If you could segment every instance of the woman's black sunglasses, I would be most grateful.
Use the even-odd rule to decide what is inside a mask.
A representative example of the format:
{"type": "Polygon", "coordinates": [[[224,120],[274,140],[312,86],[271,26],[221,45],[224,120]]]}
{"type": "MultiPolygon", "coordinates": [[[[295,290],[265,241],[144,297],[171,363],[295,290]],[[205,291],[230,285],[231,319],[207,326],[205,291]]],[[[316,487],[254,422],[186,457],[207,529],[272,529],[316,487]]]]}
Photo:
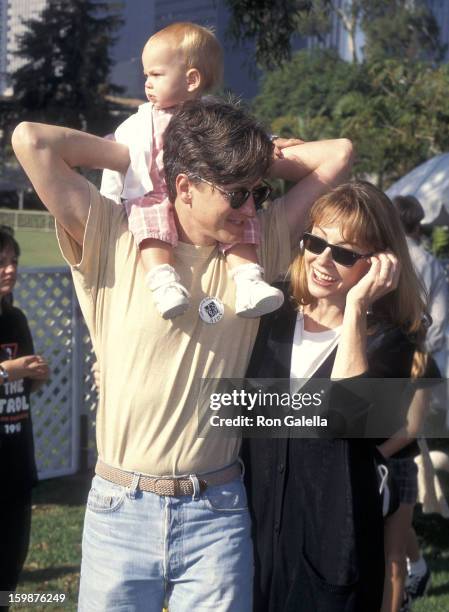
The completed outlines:
{"type": "Polygon", "coordinates": [[[346,248],[330,244],[322,238],[310,233],[304,233],[303,240],[304,248],[315,254],[322,254],[328,246],[331,250],[332,257],[335,262],[346,267],[352,267],[357,261],[371,257],[374,253],[365,254],[363,255],[346,248]]]}
{"type": "Polygon", "coordinates": [[[232,191],[228,191],[209,181],[197,175],[191,175],[191,178],[199,180],[215,188],[228,198],[231,208],[238,209],[243,206],[251,195],[253,196],[254,202],[256,208],[262,204],[270,196],[272,189],[270,185],[264,183],[251,190],[244,188],[240,188],[232,191]]]}

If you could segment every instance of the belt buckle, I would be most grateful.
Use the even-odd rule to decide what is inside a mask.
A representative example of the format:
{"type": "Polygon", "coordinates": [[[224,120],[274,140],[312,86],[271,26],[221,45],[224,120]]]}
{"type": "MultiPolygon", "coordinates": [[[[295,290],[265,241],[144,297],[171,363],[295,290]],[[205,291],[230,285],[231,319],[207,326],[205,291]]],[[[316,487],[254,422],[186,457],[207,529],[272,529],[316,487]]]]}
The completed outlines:
{"type": "Polygon", "coordinates": [[[204,492],[208,487],[207,481],[203,479],[198,479],[200,491],[200,493],[204,493],[204,492]]]}

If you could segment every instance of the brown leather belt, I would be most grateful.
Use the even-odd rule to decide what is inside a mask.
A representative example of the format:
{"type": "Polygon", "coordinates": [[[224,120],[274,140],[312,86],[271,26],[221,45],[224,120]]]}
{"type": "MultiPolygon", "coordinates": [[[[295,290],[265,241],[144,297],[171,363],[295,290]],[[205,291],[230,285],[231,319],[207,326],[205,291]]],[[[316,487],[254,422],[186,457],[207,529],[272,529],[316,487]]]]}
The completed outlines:
{"type": "MultiPolygon", "coordinates": [[[[154,493],[161,496],[171,496],[178,497],[186,495],[190,496],[194,494],[194,488],[192,479],[188,476],[176,477],[160,477],[148,476],[123,470],[106,464],[99,459],[95,468],[95,473],[107,480],[113,483],[129,488],[132,484],[136,476],[138,476],[138,482],[137,489],[142,491],[154,493]]],[[[196,475],[201,493],[205,491],[208,487],[227,483],[241,475],[241,465],[237,462],[230,466],[214,472],[196,475]]]]}

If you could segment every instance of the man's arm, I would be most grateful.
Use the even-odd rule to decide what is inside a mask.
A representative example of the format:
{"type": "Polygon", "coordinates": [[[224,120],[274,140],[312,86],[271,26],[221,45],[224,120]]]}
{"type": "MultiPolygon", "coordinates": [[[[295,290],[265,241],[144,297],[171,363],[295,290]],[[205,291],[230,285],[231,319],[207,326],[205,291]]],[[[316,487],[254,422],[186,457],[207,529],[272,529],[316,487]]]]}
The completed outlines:
{"type": "Polygon", "coordinates": [[[306,143],[282,149],[283,159],[276,159],[273,163],[270,174],[271,178],[281,178],[297,184],[286,194],[286,209],[289,226],[292,228],[291,237],[293,241],[298,240],[304,231],[308,213],[313,203],[323,194],[344,181],[348,180],[353,162],[353,150],[351,142],[347,139],[339,139],[306,143]]]}
{"type": "Polygon", "coordinates": [[[124,173],[129,164],[129,155],[127,147],[122,144],[108,141],[102,138],[72,129],[36,123],[22,122],[14,129],[12,143],[14,151],[40,198],[49,211],[78,244],[82,244],[89,208],[89,189],[87,180],[76,172],[75,168],[81,166],[92,168],[107,168],[124,173]]]}

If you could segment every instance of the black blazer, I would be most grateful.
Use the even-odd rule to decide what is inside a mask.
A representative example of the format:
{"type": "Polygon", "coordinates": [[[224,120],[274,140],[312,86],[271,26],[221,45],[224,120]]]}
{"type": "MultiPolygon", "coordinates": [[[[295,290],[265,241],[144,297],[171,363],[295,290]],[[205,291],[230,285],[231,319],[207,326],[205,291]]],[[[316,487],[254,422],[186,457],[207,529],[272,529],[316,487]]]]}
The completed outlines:
{"type": "MultiPolygon", "coordinates": [[[[292,344],[297,315],[297,311],[288,292],[288,287],[284,283],[281,287],[285,295],[285,301],[282,307],[273,313],[262,317],[258,333],[247,372],[247,377],[272,378],[290,378],[292,344]]],[[[415,348],[411,340],[398,328],[390,324],[370,319],[369,324],[376,329],[375,333],[369,335],[367,341],[368,371],[364,376],[371,378],[409,378],[415,348]]],[[[326,378],[330,377],[336,353],[336,348],[313,375],[317,378],[326,378]]]]}
{"type": "MultiPolygon", "coordinates": [[[[246,467],[246,481],[253,521],[255,549],[255,612],[291,612],[299,610],[318,612],[376,612],[380,609],[383,587],[383,526],[376,473],[373,458],[373,444],[366,440],[349,439],[253,439],[244,441],[242,454],[246,467]]],[[[249,378],[290,378],[292,344],[297,314],[287,294],[285,302],[281,309],[262,318],[247,374],[249,378]]],[[[390,326],[378,324],[376,333],[369,337],[368,345],[369,377],[409,377],[414,347],[401,331],[390,326]]],[[[336,348],[314,374],[314,378],[330,378],[336,352],[336,348]]]]}

